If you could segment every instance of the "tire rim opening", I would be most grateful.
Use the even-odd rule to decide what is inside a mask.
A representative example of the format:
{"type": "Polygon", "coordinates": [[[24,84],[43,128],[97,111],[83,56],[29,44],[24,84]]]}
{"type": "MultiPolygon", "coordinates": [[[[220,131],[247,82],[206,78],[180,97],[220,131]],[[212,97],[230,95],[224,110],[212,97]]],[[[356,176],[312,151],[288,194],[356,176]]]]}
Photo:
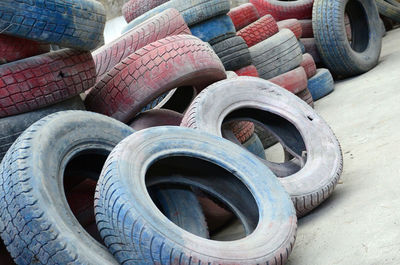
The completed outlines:
{"type": "Polygon", "coordinates": [[[363,52],[368,48],[369,44],[370,29],[366,12],[362,4],[357,0],[350,0],[347,4],[345,10],[349,18],[351,27],[351,41],[349,41],[351,48],[355,51],[359,53],[363,52]]]}

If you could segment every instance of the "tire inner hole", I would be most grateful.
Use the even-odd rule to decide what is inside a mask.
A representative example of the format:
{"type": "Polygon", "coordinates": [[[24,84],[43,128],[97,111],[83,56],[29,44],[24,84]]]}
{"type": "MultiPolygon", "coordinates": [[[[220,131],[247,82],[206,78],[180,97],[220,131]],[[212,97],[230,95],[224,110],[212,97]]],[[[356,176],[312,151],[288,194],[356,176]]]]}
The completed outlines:
{"type": "Polygon", "coordinates": [[[350,20],[352,40],[349,42],[353,50],[359,53],[363,52],[368,48],[369,44],[370,29],[365,9],[362,5],[358,0],[350,0],[347,4],[345,10],[350,20]]]}

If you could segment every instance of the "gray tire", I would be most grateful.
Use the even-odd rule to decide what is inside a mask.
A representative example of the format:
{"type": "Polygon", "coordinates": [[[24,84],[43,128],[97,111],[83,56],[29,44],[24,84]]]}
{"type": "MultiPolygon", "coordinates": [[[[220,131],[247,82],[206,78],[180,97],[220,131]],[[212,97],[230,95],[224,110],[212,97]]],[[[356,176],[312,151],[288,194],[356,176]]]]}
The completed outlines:
{"type": "Polygon", "coordinates": [[[252,61],[249,49],[242,37],[238,36],[236,36],[227,39],[213,45],[211,46],[221,60],[224,66],[227,71],[234,71],[242,68],[251,64],[252,61]]]}

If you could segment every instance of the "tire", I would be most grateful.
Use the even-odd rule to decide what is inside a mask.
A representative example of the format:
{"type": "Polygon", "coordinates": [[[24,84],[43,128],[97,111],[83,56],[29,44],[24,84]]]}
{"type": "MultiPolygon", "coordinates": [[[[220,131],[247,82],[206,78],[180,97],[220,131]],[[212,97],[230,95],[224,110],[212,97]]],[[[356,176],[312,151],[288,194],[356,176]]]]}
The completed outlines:
{"type": "Polygon", "coordinates": [[[315,101],[322,98],[331,93],[334,89],[334,81],[332,76],[328,69],[318,69],[316,75],[309,79],[308,83],[308,87],[312,95],[314,101],[315,101]]]}
{"type": "Polygon", "coordinates": [[[259,77],[258,71],[254,65],[250,65],[235,71],[238,76],[248,76],[259,77]]]}
{"type": "Polygon", "coordinates": [[[88,110],[101,113],[112,117],[125,123],[129,123],[146,105],[167,92],[177,87],[196,86],[196,90],[199,91],[211,84],[215,82],[226,78],[225,70],[220,60],[208,44],[205,43],[193,36],[185,35],[173,36],[151,43],[130,55],[117,65],[100,81],[95,86],[86,98],[85,103],[88,110]]]}
{"type": "MultiPolygon", "coordinates": [[[[105,243],[121,265],[132,259],[141,264],[165,264],[172,260],[179,260],[183,264],[206,262],[212,264],[258,264],[277,261],[282,264],[287,260],[294,242],[296,226],[296,216],[292,205],[284,190],[268,169],[253,156],[249,156],[247,151],[223,139],[184,128],[176,127],[158,127],[138,132],[121,142],[113,151],[105,166],[99,181],[95,198],[95,209],[98,226],[105,243]],[[201,239],[177,227],[160,213],[149,199],[144,185],[137,185],[145,181],[143,172],[145,161],[152,163],[166,157],[179,155],[178,160],[197,162],[192,165],[196,168],[195,173],[179,176],[161,177],[148,171],[147,185],[162,183],[182,183],[196,187],[218,196],[225,197],[234,194],[234,204],[242,216],[249,216],[247,233],[252,235],[238,241],[223,242],[201,239]],[[211,179],[209,169],[202,167],[205,163],[215,170],[211,179]],[[216,165],[221,165],[234,171],[234,175],[216,165]],[[127,161],[129,167],[119,167],[121,161],[127,161]],[[133,184],[129,188],[125,185],[126,181],[133,184]],[[111,214],[119,209],[120,215],[111,214]],[[121,218],[126,219],[123,227],[121,218]],[[258,220],[264,225],[257,226],[258,220]]],[[[187,162],[177,164],[179,170],[185,170],[187,162]]]]}
{"type": "Polygon", "coordinates": [[[276,164],[263,160],[264,164],[271,168],[278,177],[285,189],[291,196],[299,217],[315,208],[331,194],[341,175],[343,159],[339,143],[326,122],[307,104],[291,93],[265,80],[251,77],[239,77],[233,80],[226,80],[215,83],[200,93],[189,108],[182,121],[181,126],[193,128],[219,136],[223,136],[219,125],[223,121],[242,119],[255,121],[270,131],[278,138],[285,150],[298,160],[296,168],[289,168],[294,159],[281,164],[276,164]],[[216,104],[215,99],[223,96],[224,100],[216,104]],[[303,157],[307,149],[307,160],[303,157]],[[211,101],[212,109],[208,107],[211,101]]]}
{"type": "Polygon", "coordinates": [[[249,25],[237,32],[237,35],[243,38],[249,47],[251,47],[265,40],[274,35],[278,32],[278,27],[276,22],[272,16],[268,15],[266,15],[261,18],[255,22],[249,25]]]}
{"type": "Polygon", "coordinates": [[[178,11],[174,9],[168,9],[158,14],[131,30],[114,41],[94,51],[93,56],[96,66],[97,78],[97,82],[103,78],[106,73],[128,56],[136,51],[153,42],[172,35],[191,34],[189,29],[178,11]]]}
{"type": "Polygon", "coordinates": [[[102,4],[96,1],[90,0],[73,0],[66,2],[62,0],[57,0],[45,4],[40,1],[20,1],[6,0],[0,2],[0,27],[2,34],[28,39],[39,42],[55,44],[64,47],[88,51],[96,48],[102,39],[106,19],[105,10],[102,4]]]}
{"type": "Polygon", "coordinates": [[[229,11],[227,15],[231,18],[236,30],[239,30],[254,22],[260,18],[260,17],[256,8],[250,3],[246,3],[234,8],[233,8],[229,11]]]}
{"type": "Polygon", "coordinates": [[[305,52],[311,55],[313,59],[316,64],[321,64],[322,62],[322,60],[316,44],[316,40],[313,38],[303,38],[299,41],[304,45],[305,49],[305,52]]]}
{"type": "Polygon", "coordinates": [[[35,122],[46,116],[59,111],[68,110],[85,110],[81,97],[77,96],[70,99],[54,105],[31,112],[13,116],[0,119],[0,162],[5,154],[14,142],[22,133],[24,131],[35,122]]]}
{"type": "Polygon", "coordinates": [[[225,15],[214,17],[208,20],[201,22],[190,27],[192,34],[193,35],[199,38],[205,42],[211,42],[216,39],[227,34],[234,34],[236,31],[232,21],[229,16],[225,15]]]}
{"type": "Polygon", "coordinates": [[[307,88],[307,83],[308,81],[306,73],[303,67],[299,67],[292,70],[290,71],[275,77],[269,80],[271,82],[293,93],[294,94],[296,94],[302,91],[306,88],[307,88]]]}
{"type": "Polygon", "coordinates": [[[346,32],[347,38],[350,41],[352,41],[352,31],[350,19],[347,13],[345,13],[344,20],[346,32]]]}
{"type": "Polygon", "coordinates": [[[264,150],[265,150],[273,146],[278,143],[279,143],[278,139],[269,131],[264,128],[260,125],[256,123],[255,124],[255,133],[259,138],[263,146],[264,150]]]}
{"type": "Polygon", "coordinates": [[[313,27],[316,44],[322,60],[329,70],[336,76],[343,77],[347,77],[365,73],[377,65],[380,56],[382,44],[382,37],[378,12],[376,6],[375,1],[371,0],[360,1],[358,0],[342,0],[333,2],[329,0],[319,0],[315,2],[313,10],[313,27]],[[353,34],[351,44],[349,43],[344,25],[344,19],[345,11],[348,15],[351,22],[353,34]]]}
{"type": "Polygon", "coordinates": [[[42,44],[34,41],[23,39],[15,37],[3,35],[0,34],[0,64],[8,63],[37,55],[45,53],[50,51],[50,45],[46,44],[42,44]]]}
{"type": "Polygon", "coordinates": [[[305,19],[303,20],[299,20],[300,23],[302,27],[302,38],[314,38],[314,35],[312,25],[312,19],[305,19]]]}
{"type": "Polygon", "coordinates": [[[256,134],[253,134],[249,140],[244,143],[243,142],[243,147],[250,152],[258,157],[259,157],[262,159],[266,159],[265,152],[263,145],[259,138],[256,134]]]}
{"type": "Polygon", "coordinates": [[[310,107],[314,108],[314,101],[312,96],[308,88],[305,88],[305,89],[297,94],[296,95],[304,101],[309,105],[310,105],[310,107]]]}
{"type": "Polygon", "coordinates": [[[262,16],[266,14],[271,14],[277,21],[294,18],[299,19],[307,19],[311,18],[313,5],[314,0],[298,0],[292,1],[270,0],[250,0],[250,4],[251,3],[256,7],[260,14],[262,16]]]}
{"type": "Polygon", "coordinates": [[[250,52],[253,62],[256,67],[261,78],[268,80],[269,79],[289,71],[299,66],[302,60],[302,54],[295,35],[289,29],[283,29],[283,30],[266,40],[265,40],[250,48],[250,52]]]}
{"type": "Polygon", "coordinates": [[[161,109],[154,109],[143,112],[136,117],[130,125],[130,127],[137,131],[152,127],[163,126],[179,126],[182,120],[183,116],[182,114],[171,110],[161,109]]]}
{"type": "Polygon", "coordinates": [[[299,40],[298,39],[298,43],[302,52],[303,55],[304,53],[305,55],[306,51],[304,44],[299,40]]]}
{"type": "Polygon", "coordinates": [[[286,28],[292,31],[295,35],[297,39],[300,39],[302,36],[302,27],[298,19],[287,19],[285,20],[284,20],[277,22],[278,28],[280,30],[286,28]]]}
{"type": "Polygon", "coordinates": [[[125,3],[122,7],[122,13],[127,23],[131,22],[134,19],[160,5],[168,1],[169,0],[149,0],[145,1],[135,0],[129,0],[129,1],[125,3]]]}
{"type": "Polygon", "coordinates": [[[65,49],[59,51],[48,53],[6,64],[0,66],[0,118],[36,110],[44,107],[49,106],[73,97],[92,87],[95,83],[96,74],[94,62],[90,53],[76,50],[65,49]]]}
{"type": "Polygon", "coordinates": [[[249,49],[247,45],[243,39],[239,36],[235,36],[213,45],[211,46],[220,59],[224,66],[227,71],[234,71],[250,65],[252,61],[249,49]]]}
{"type": "Polygon", "coordinates": [[[222,125],[232,131],[237,140],[241,143],[244,143],[250,139],[254,133],[254,125],[252,122],[244,121],[236,121],[226,124],[222,125]]]}
{"type": "Polygon", "coordinates": [[[381,14],[399,23],[400,23],[400,5],[394,5],[394,3],[391,3],[385,0],[375,0],[377,6],[380,14],[381,14]]]}
{"type": "Polygon", "coordinates": [[[226,74],[227,78],[225,79],[232,79],[238,77],[238,75],[233,71],[226,71],[226,74]]]}
{"type": "Polygon", "coordinates": [[[300,65],[303,67],[306,73],[307,77],[307,79],[309,79],[315,75],[317,71],[317,68],[313,58],[310,54],[306,53],[304,54],[303,55],[303,59],[300,65]]]}
{"type": "Polygon", "coordinates": [[[189,27],[191,26],[219,15],[227,14],[230,9],[230,4],[229,0],[193,0],[189,1],[185,0],[171,0],[153,9],[138,17],[132,21],[123,29],[122,33],[124,33],[148,19],[161,12],[167,9],[172,8],[177,9],[182,15],[186,23],[189,27]]]}

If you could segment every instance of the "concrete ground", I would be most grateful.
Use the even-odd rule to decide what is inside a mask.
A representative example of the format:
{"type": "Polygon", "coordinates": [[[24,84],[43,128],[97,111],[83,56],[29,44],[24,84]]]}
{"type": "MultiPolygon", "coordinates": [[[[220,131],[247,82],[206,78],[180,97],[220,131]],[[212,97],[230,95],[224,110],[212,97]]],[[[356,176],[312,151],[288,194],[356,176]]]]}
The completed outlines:
{"type": "Polygon", "coordinates": [[[370,265],[379,264],[400,264],[400,121],[400,29],[389,32],[384,39],[382,53],[379,65],[366,74],[336,83],[335,90],[331,95],[316,102],[316,111],[323,116],[333,129],[341,144],[344,157],[344,171],[340,183],[331,197],[319,208],[306,217],[299,220],[297,240],[288,265],[331,265],[336,264],[345,265],[366,264],[370,265]]]}

